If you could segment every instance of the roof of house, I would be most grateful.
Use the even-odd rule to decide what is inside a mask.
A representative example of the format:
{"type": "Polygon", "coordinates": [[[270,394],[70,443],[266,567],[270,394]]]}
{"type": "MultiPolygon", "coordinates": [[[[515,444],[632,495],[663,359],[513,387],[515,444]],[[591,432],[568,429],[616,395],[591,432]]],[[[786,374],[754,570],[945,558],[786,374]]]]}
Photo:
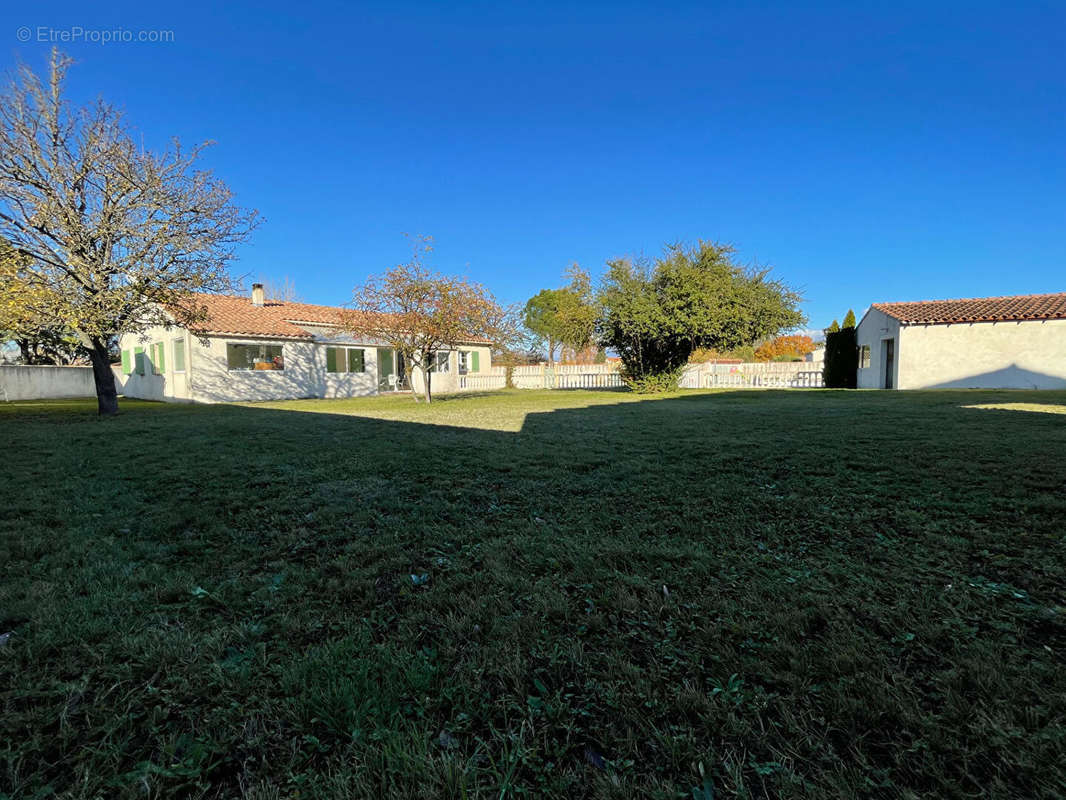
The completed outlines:
{"type": "Polygon", "coordinates": [[[874,303],[871,307],[906,324],[935,324],[1066,319],[1066,292],[1059,293],[947,300],[886,303],[874,303]]]}
{"type": "MultiPolygon", "coordinates": [[[[194,326],[197,331],[207,334],[236,335],[310,340],[314,335],[302,325],[337,327],[341,326],[345,314],[352,314],[351,310],[339,307],[275,300],[268,300],[261,306],[254,305],[248,296],[197,293],[190,296],[193,303],[206,312],[203,321],[194,326]]],[[[473,343],[488,341],[472,337],[469,341],[473,343]]]]}
{"type": "Polygon", "coordinates": [[[205,320],[195,327],[205,333],[238,334],[257,336],[305,339],[312,339],[312,334],[293,321],[324,325],[339,325],[344,308],[271,300],[266,301],[261,307],[252,304],[250,297],[215,294],[198,294],[192,296],[193,303],[206,310],[205,320]]]}

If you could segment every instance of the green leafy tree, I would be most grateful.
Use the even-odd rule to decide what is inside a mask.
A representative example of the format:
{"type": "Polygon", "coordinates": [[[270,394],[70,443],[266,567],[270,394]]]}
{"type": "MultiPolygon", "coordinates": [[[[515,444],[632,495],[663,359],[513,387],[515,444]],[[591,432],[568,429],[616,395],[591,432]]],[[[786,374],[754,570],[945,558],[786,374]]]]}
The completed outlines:
{"type": "Polygon", "coordinates": [[[826,334],[833,333],[840,331],[841,327],[838,321],[834,319],[829,327],[825,331],[826,334]]]}
{"type": "Polygon", "coordinates": [[[855,314],[853,310],[849,309],[846,315],[845,315],[843,323],[841,327],[844,329],[856,327],[856,319],[855,314]]]}
{"type": "Polygon", "coordinates": [[[800,295],[779,281],[771,279],[768,270],[745,267],[735,262],[735,249],[730,246],[701,240],[696,246],[672,245],[653,263],[639,263],[627,258],[611,261],[598,297],[601,311],[599,325],[600,344],[617,352],[622,360],[622,376],[637,391],[657,391],[675,388],[691,353],[698,348],[713,348],[720,351],[741,347],[801,325],[806,320],[799,308],[800,295]]]}
{"type": "Polygon", "coordinates": [[[524,323],[526,328],[545,348],[549,362],[554,363],[556,350],[563,347],[579,352],[590,344],[595,333],[596,313],[590,276],[575,264],[568,269],[569,284],[563,288],[542,290],[527,301],[524,311],[524,323]]]}

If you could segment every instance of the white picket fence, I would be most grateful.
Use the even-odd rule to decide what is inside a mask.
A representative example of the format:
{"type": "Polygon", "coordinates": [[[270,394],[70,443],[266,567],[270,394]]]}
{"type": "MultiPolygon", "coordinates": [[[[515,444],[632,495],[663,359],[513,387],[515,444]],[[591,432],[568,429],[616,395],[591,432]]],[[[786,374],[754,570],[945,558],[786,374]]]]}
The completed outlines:
{"type": "MultiPolygon", "coordinates": [[[[759,362],[736,364],[692,364],[687,367],[681,379],[681,388],[819,388],[823,386],[822,362],[759,362]]],[[[545,364],[514,367],[512,375],[513,386],[520,389],[617,389],[624,385],[618,371],[620,366],[616,362],[606,364],[556,365],[551,369],[545,364]]],[[[459,391],[491,390],[503,388],[506,384],[506,367],[498,366],[486,373],[458,376],[459,391]]]]}

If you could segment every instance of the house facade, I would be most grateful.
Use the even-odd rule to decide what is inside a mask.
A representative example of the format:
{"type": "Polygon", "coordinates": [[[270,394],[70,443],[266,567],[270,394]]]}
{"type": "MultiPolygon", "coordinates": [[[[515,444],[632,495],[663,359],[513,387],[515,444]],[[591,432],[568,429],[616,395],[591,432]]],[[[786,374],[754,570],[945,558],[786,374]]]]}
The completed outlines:
{"type": "Polygon", "coordinates": [[[856,330],[859,351],[858,388],[917,389],[946,388],[995,388],[1050,389],[1066,388],[1066,293],[916,302],[874,303],[862,318],[856,330]]]}
{"type": "MultiPolygon", "coordinates": [[[[199,294],[196,301],[206,308],[207,317],[194,331],[178,326],[151,328],[141,333],[123,335],[118,342],[122,360],[115,371],[124,396],[155,400],[202,402],[249,402],[282,399],[356,397],[424,387],[421,370],[409,369],[401,355],[386,343],[339,330],[343,308],[264,299],[262,286],[255,284],[250,297],[199,294]]],[[[433,393],[457,391],[460,376],[484,374],[491,370],[491,349],[487,342],[472,341],[457,348],[436,353],[431,382],[433,393]]]]}

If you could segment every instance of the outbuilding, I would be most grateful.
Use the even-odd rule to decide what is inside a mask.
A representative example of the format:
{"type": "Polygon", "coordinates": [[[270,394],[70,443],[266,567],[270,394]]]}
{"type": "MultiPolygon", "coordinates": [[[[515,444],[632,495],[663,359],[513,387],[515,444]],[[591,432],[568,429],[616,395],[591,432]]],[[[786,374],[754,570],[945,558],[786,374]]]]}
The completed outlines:
{"type": "Polygon", "coordinates": [[[1066,292],[1062,293],[933,301],[874,303],[862,318],[856,332],[859,355],[857,388],[914,389],[951,388],[994,388],[1053,389],[1066,388],[1066,292]]]}

